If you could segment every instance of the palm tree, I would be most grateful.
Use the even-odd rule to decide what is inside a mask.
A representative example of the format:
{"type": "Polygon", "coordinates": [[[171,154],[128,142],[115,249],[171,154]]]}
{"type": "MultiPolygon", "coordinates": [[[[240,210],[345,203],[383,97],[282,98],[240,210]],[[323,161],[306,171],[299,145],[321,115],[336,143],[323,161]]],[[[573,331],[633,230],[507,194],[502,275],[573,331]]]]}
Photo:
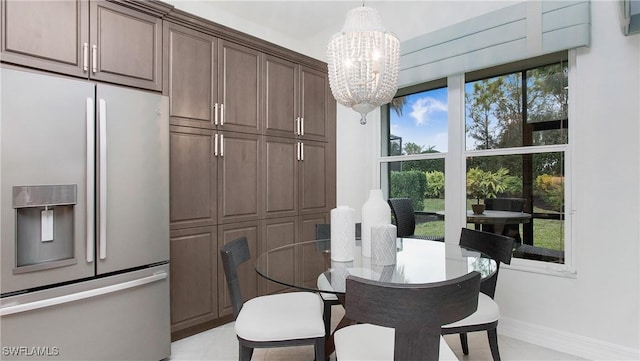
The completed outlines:
{"type": "Polygon", "coordinates": [[[403,108],[406,104],[406,97],[404,96],[399,96],[401,97],[397,97],[393,98],[389,105],[396,113],[398,116],[402,116],[402,112],[403,108]]]}

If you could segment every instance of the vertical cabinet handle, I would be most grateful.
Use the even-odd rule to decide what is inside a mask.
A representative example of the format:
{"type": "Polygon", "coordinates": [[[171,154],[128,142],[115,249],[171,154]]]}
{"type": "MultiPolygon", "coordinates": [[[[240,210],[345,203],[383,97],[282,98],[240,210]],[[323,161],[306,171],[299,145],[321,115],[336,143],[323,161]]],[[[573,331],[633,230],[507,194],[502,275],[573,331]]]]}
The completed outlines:
{"type": "Polygon", "coordinates": [[[297,135],[300,135],[300,117],[296,117],[295,123],[296,121],[295,129],[294,133],[297,135]]]}
{"type": "Polygon", "coordinates": [[[218,155],[218,136],[217,132],[214,136],[214,156],[217,157],[218,155]]]}
{"type": "Polygon", "coordinates": [[[300,152],[301,154],[301,143],[299,142],[297,142],[297,161],[300,161],[301,159],[300,152]]]}
{"type": "Polygon", "coordinates": [[[224,125],[224,103],[221,103],[220,106],[220,124],[221,126],[224,125]]]}
{"type": "Polygon", "coordinates": [[[97,71],[97,45],[93,44],[95,45],[92,45],[92,72],[95,74],[97,71]]]}
{"type": "Polygon", "coordinates": [[[106,103],[104,99],[100,99],[99,104],[99,186],[99,259],[106,259],[107,245],[107,231],[106,227],[107,223],[107,143],[107,133],[106,121],[107,117],[106,108],[106,103]]]}
{"type": "Polygon", "coordinates": [[[220,134],[220,156],[223,157],[224,157],[224,135],[222,134],[220,134]]]}
{"type": "Polygon", "coordinates": [[[301,127],[300,135],[304,136],[304,117],[301,117],[300,120],[301,125],[300,129],[301,127]]]}
{"type": "Polygon", "coordinates": [[[214,125],[218,126],[218,104],[217,101],[214,105],[214,125]]]}
{"type": "Polygon", "coordinates": [[[94,167],[95,139],[95,129],[94,102],[93,98],[87,98],[86,101],[86,182],[85,186],[86,190],[86,260],[89,264],[94,261],[94,188],[95,182],[94,167]]]}
{"type": "Polygon", "coordinates": [[[300,160],[303,161],[304,161],[304,143],[302,142],[300,142],[300,160]]]}
{"type": "Polygon", "coordinates": [[[88,71],[89,53],[88,47],[88,43],[83,43],[83,72],[87,72],[88,71]]]}

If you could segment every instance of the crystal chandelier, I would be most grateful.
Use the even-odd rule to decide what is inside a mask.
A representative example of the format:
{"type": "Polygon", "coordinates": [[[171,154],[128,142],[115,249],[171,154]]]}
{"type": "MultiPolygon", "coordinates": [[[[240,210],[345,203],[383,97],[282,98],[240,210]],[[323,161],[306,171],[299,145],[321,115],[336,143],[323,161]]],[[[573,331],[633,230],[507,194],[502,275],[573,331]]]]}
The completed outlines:
{"type": "Polygon", "coordinates": [[[347,13],[345,23],[341,31],[333,36],[328,45],[328,72],[331,91],[337,102],[353,109],[361,115],[361,124],[366,124],[366,114],[376,108],[391,101],[397,90],[397,85],[400,43],[398,38],[393,34],[386,32],[382,24],[378,11],[369,7],[362,6],[351,10],[347,13]]]}

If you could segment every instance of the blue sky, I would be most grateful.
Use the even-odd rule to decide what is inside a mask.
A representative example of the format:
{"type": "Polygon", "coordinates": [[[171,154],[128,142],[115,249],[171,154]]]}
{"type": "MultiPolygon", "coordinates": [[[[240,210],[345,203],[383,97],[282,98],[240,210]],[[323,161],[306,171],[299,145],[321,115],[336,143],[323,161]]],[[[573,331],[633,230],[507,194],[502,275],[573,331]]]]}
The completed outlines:
{"type": "Polygon", "coordinates": [[[447,88],[441,88],[424,92],[408,95],[401,117],[398,116],[395,111],[391,110],[391,134],[402,138],[403,145],[409,142],[415,143],[422,146],[426,149],[432,145],[435,149],[441,152],[446,152],[448,148],[447,129],[447,88]]]}

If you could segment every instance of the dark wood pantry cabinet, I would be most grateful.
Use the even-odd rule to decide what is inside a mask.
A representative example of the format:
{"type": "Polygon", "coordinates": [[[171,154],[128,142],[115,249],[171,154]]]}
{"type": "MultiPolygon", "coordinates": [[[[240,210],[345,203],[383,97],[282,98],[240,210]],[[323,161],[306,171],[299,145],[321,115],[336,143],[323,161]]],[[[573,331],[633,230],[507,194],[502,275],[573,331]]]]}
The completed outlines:
{"type": "MultiPolygon", "coordinates": [[[[335,207],[335,103],[329,92],[326,64],[174,9],[164,19],[164,93],[170,96],[171,148],[171,210],[172,248],[177,255],[171,258],[172,281],[186,283],[172,294],[172,331],[175,339],[230,319],[231,312],[225,279],[217,253],[213,255],[208,252],[240,236],[248,238],[254,262],[259,253],[277,246],[312,238],[316,223],[327,223],[330,209],[335,207]],[[193,249],[200,249],[201,254],[193,255],[193,249]]],[[[267,293],[282,292],[287,290],[257,276],[252,262],[247,262],[241,272],[241,287],[245,298],[267,293]]],[[[291,277],[302,277],[301,265],[290,265],[291,277]]]]}

